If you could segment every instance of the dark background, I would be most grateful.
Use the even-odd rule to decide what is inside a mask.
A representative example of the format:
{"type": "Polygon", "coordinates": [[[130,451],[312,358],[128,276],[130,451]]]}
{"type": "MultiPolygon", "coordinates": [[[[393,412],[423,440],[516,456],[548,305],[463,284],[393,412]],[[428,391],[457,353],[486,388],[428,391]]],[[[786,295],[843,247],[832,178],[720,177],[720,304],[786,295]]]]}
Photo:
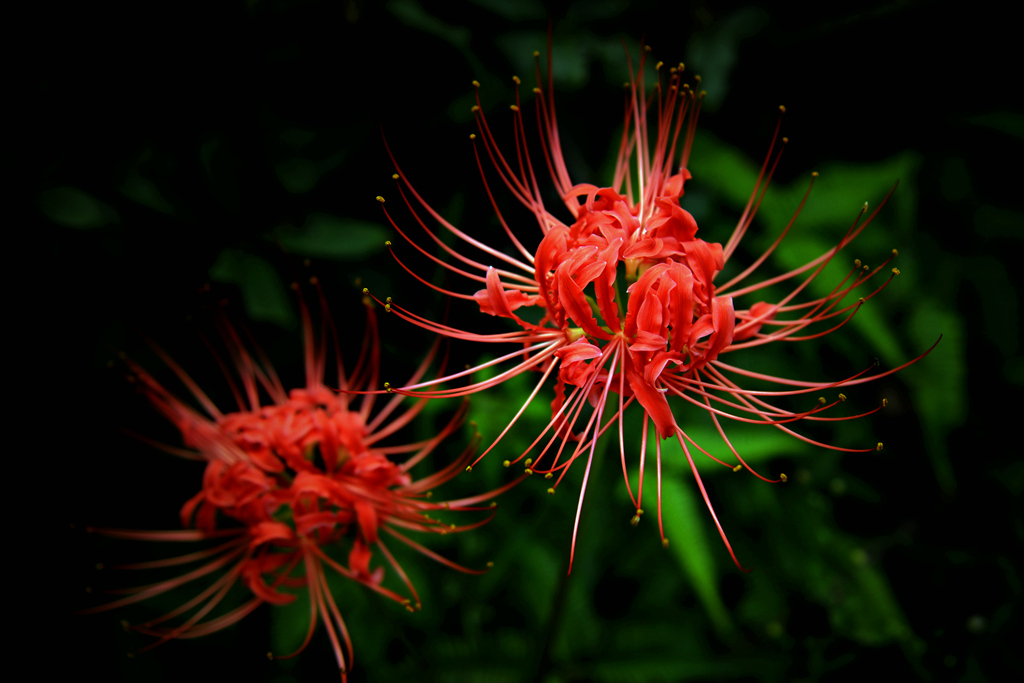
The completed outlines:
{"type": "MultiPolygon", "coordinates": [[[[48,626],[36,643],[60,653],[56,663],[116,680],[203,680],[226,676],[282,681],[334,674],[324,632],[298,660],[268,663],[264,654],[289,628],[266,606],[232,630],[128,657],[149,641],[118,626],[160,613],[156,605],[86,616],[69,614],[104,601],[94,591],[146,581],[93,566],[164,551],[98,540],[82,527],[173,528],[179,505],[195,491],[196,470],[122,434],[121,428],[173,443],[175,435],[139,401],[117,368],[122,350],[150,368],[158,363],[141,335],[155,339],[191,371],[209,360],[193,329],[221,299],[286,369],[299,358],[295,319],[284,283],[313,271],[327,282],[336,319],[362,321],[355,282],[441,310],[390,259],[381,242],[395,238],[373,197],[395,195],[380,130],[423,195],[463,226],[491,220],[469,149],[471,80],[479,79],[488,116],[502,124],[513,72],[530,85],[530,53],[544,48],[548,18],[552,26],[559,114],[573,177],[590,181],[606,168],[619,133],[625,45],[634,55],[641,36],[668,64],[681,60],[703,76],[708,93],[692,167],[694,212],[703,231],[729,215],[750,185],[700,189],[702,148],[709,182],[728,183],[725,149],[759,164],[775,123],[777,105],[786,104],[783,132],[792,138],[775,182],[802,191],[809,170],[822,170],[821,202],[879,200],[846,183],[902,169],[901,187],[868,248],[900,247],[903,276],[880,297],[877,323],[813,343],[808,351],[833,376],[858,371],[871,356],[902,363],[945,334],[936,352],[883,387],[896,409],[863,429],[884,434],[886,457],[859,459],[824,451],[784,453],[769,467],[804,474],[786,489],[730,482],[715,489],[718,512],[754,573],[743,576],[728,563],[702,506],[694,509],[711,558],[701,588],[683,554],[662,552],[650,519],[634,534],[616,466],[592,483],[578,552],[586,561],[562,582],[575,495],[547,499],[541,486],[522,486],[501,505],[506,515],[461,541],[432,546],[452,556],[505,560],[476,583],[409,553],[427,607],[416,616],[345,585],[338,588],[357,651],[353,682],[413,676],[426,680],[840,680],[877,672],[927,680],[1002,680],[1023,667],[1009,635],[1020,630],[1023,469],[1012,433],[1024,371],[1020,356],[1016,271],[1023,221],[1016,161],[1024,139],[1023,114],[1011,106],[1017,50],[1008,18],[976,2],[951,13],[943,3],[840,4],[810,12],[738,3],[524,3],[503,11],[493,2],[406,3],[257,2],[180,7],[113,5],[53,7],[29,23],[36,39],[27,59],[29,222],[35,260],[46,274],[38,296],[43,325],[34,342],[57,392],[45,394],[43,443],[60,445],[45,458],[60,480],[44,558],[58,588],[29,610],[48,626]]],[[[522,386],[475,401],[482,430],[493,429],[522,386]]],[[[385,320],[386,363],[403,368],[403,339],[427,340],[393,320],[385,320]]],[[[484,461],[483,482],[500,484],[500,465],[484,461]]],[[[197,377],[215,384],[218,370],[207,364],[197,377]]]]}

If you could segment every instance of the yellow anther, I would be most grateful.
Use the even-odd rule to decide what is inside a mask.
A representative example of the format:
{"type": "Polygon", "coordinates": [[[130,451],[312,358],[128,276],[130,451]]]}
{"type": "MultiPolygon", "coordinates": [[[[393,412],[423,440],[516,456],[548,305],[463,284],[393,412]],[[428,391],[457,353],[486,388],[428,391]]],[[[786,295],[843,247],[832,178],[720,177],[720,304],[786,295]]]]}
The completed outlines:
{"type": "Polygon", "coordinates": [[[883,398],[882,401],[882,407],[886,407],[888,402],[886,398],[883,398]]]}
{"type": "Polygon", "coordinates": [[[431,498],[432,498],[433,492],[431,491],[427,491],[425,495],[428,499],[431,498]]]}
{"type": "Polygon", "coordinates": [[[815,172],[812,172],[812,177],[815,178],[819,177],[819,173],[817,171],[813,171],[815,172]]]}
{"type": "Polygon", "coordinates": [[[539,51],[534,51],[533,53],[533,57],[538,59],[540,54],[539,51]]]}
{"type": "Polygon", "coordinates": [[[503,462],[503,466],[506,467],[506,468],[510,466],[511,462],[508,460],[504,460],[503,462]]]}
{"type": "Polygon", "coordinates": [[[477,105],[473,105],[471,108],[471,112],[473,113],[477,113],[480,109],[481,108],[477,105]]]}
{"type": "Polygon", "coordinates": [[[378,195],[376,198],[377,201],[383,204],[384,202],[385,204],[385,199],[381,196],[378,195]]]}
{"type": "Polygon", "coordinates": [[[521,80],[520,79],[517,75],[513,75],[513,80],[517,85],[521,84],[521,80]]]}
{"type": "Polygon", "coordinates": [[[781,113],[785,113],[786,111],[786,109],[784,105],[780,105],[779,108],[779,109],[781,113]]]}
{"type": "Polygon", "coordinates": [[[864,272],[868,272],[870,269],[870,267],[866,264],[865,264],[862,269],[864,272]]]}
{"type": "Polygon", "coordinates": [[[738,472],[742,470],[742,465],[736,464],[732,469],[733,472],[738,472]]]}
{"type": "Polygon", "coordinates": [[[387,298],[386,296],[386,303],[391,304],[393,301],[392,297],[388,296],[387,298]]]}
{"type": "Polygon", "coordinates": [[[663,62],[661,61],[660,61],[655,65],[655,69],[658,70],[663,66],[663,62]]]}
{"type": "Polygon", "coordinates": [[[384,308],[386,313],[388,313],[392,312],[391,304],[385,304],[384,308]]]}
{"type": "Polygon", "coordinates": [[[883,444],[882,442],[878,442],[876,446],[876,451],[882,451],[883,449],[883,444]]]}
{"type": "Polygon", "coordinates": [[[444,501],[441,505],[442,505],[443,509],[450,509],[450,506],[448,501],[444,501]]]}
{"type": "Polygon", "coordinates": [[[898,252],[897,249],[894,248],[892,251],[892,255],[895,257],[898,256],[898,252]]]}
{"type": "Polygon", "coordinates": [[[699,84],[701,83],[702,79],[700,75],[695,75],[694,78],[696,83],[699,84]]]}
{"type": "Polygon", "coordinates": [[[826,399],[823,397],[819,397],[818,400],[819,405],[823,405],[826,404],[826,399]]]}
{"type": "Polygon", "coordinates": [[[497,507],[497,503],[496,501],[492,501],[489,506],[491,508],[495,508],[497,507]]]}
{"type": "Polygon", "coordinates": [[[548,480],[554,477],[552,472],[549,472],[544,475],[544,478],[548,480]]]}
{"type": "Polygon", "coordinates": [[[518,112],[520,110],[518,106],[516,105],[510,105],[510,109],[514,112],[518,112]]]}
{"type": "Polygon", "coordinates": [[[524,464],[528,467],[533,463],[533,459],[531,458],[527,458],[524,462],[524,464]]]}
{"type": "Polygon", "coordinates": [[[528,468],[527,467],[524,471],[526,475],[531,475],[534,473],[532,469],[528,468]]]}
{"type": "Polygon", "coordinates": [[[480,85],[479,81],[473,79],[472,84],[475,88],[479,88],[480,86],[480,85]]]}
{"type": "Polygon", "coordinates": [[[788,476],[784,473],[780,473],[780,481],[784,483],[788,481],[788,476]]]}
{"type": "Polygon", "coordinates": [[[539,87],[535,87],[532,89],[534,93],[539,95],[543,93],[539,87]]]}
{"type": "Polygon", "coordinates": [[[639,524],[640,519],[639,515],[634,515],[630,520],[630,525],[635,527],[639,524]]]}
{"type": "Polygon", "coordinates": [[[845,394],[841,393],[838,394],[838,398],[841,402],[845,402],[847,398],[845,394]]]}
{"type": "Polygon", "coordinates": [[[858,299],[858,303],[860,304],[864,304],[865,303],[865,299],[863,297],[859,297],[858,299]]]}
{"type": "Polygon", "coordinates": [[[662,540],[662,544],[664,548],[668,548],[669,546],[669,539],[665,538],[663,539],[662,540]]]}
{"type": "Polygon", "coordinates": [[[449,525],[449,527],[451,530],[455,530],[457,528],[455,524],[453,523],[449,525]]]}
{"type": "Polygon", "coordinates": [[[407,611],[407,612],[411,613],[415,612],[415,610],[411,605],[407,604],[406,603],[405,608],[407,611]]]}
{"type": "Polygon", "coordinates": [[[364,287],[362,290],[362,292],[364,295],[368,295],[369,293],[369,289],[364,287]]]}
{"type": "Polygon", "coordinates": [[[273,661],[274,659],[274,657],[273,653],[268,651],[266,654],[268,660],[273,661]]]}
{"type": "Polygon", "coordinates": [[[390,240],[385,241],[385,247],[390,247],[392,244],[390,240]]]}
{"type": "Polygon", "coordinates": [[[392,177],[394,180],[398,180],[400,177],[398,173],[394,173],[392,176],[392,177]]]}
{"type": "Polygon", "coordinates": [[[789,140],[788,137],[783,137],[782,140],[783,144],[788,144],[789,140]]]}
{"type": "Polygon", "coordinates": [[[859,258],[854,260],[854,265],[855,269],[857,269],[861,268],[862,264],[862,263],[859,258]]]}
{"type": "Polygon", "coordinates": [[[552,487],[547,489],[547,493],[550,495],[554,495],[555,491],[556,490],[552,487]]]}
{"type": "Polygon", "coordinates": [[[645,45],[644,48],[645,52],[650,53],[652,49],[650,45],[645,45]]]}
{"type": "Polygon", "coordinates": [[[476,138],[476,137],[475,133],[471,133],[469,136],[469,137],[471,140],[475,140],[476,138]]]}
{"type": "Polygon", "coordinates": [[[467,466],[465,470],[467,472],[472,472],[472,466],[470,465],[471,466],[467,466]]]}
{"type": "Polygon", "coordinates": [[[894,267],[893,266],[892,271],[893,275],[900,275],[900,272],[898,268],[894,267]]]}
{"type": "Polygon", "coordinates": [[[493,568],[494,566],[494,562],[492,561],[488,561],[485,565],[489,568],[493,568]]]}

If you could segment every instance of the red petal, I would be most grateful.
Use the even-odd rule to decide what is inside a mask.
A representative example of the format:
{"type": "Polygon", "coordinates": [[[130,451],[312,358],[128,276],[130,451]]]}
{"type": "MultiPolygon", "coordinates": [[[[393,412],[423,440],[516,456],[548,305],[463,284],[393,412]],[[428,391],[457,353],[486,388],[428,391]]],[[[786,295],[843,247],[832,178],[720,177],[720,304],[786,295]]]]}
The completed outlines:
{"type": "Polygon", "coordinates": [[[631,363],[626,363],[626,378],[635,396],[654,422],[658,433],[663,439],[671,437],[675,432],[676,424],[664,393],[660,392],[653,386],[647,383],[633,368],[631,363]]]}

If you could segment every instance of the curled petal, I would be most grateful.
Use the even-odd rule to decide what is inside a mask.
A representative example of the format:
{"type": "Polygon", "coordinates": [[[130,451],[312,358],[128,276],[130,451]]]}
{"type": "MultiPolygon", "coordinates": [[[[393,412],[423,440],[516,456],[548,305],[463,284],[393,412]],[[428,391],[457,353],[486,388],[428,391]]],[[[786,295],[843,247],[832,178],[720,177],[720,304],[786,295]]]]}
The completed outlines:
{"type": "Polygon", "coordinates": [[[667,178],[661,189],[661,196],[676,199],[684,194],[684,181],[692,178],[691,173],[684,167],[680,173],[671,176],[667,178]]]}
{"type": "Polygon", "coordinates": [[[736,327],[733,337],[733,341],[741,341],[752,337],[759,332],[763,324],[767,321],[774,319],[778,309],[776,305],[769,304],[762,301],[754,304],[749,310],[742,323],[736,327]]]}
{"type": "Polygon", "coordinates": [[[272,522],[268,521],[259,523],[251,527],[250,532],[250,546],[253,548],[263,544],[275,541],[281,541],[290,542],[295,540],[295,533],[288,525],[278,522],[272,522]]]}
{"type": "Polygon", "coordinates": [[[264,569],[261,563],[254,561],[250,561],[244,565],[241,572],[243,581],[254,594],[262,600],[274,605],[284,605],[293,602],[297,596],[293,594],[280,592],[268,584],[263,575],[264,569]]]}
{"type": "Polygon", "coordinates": [[[637,332],[636,341],[628,347],[632,352],[657,352],[664,351],[668,343],[666,338],[656,333],[641,329],[637,332]]]}
{"type": "Polygon", "coordinates": [[[328,511],[320,511],[303,514],[295,515],[294,519],[295,523],[296,533],[302,536],[310,536],[315,530],[325,528],[331,528],[339,525],[341,514],[328,511]]]}
{"type": "Polygon", "coordinates": [[[708,348],[705,354],[705,363],[716,359],[720,352],[732,343],[735,324],[735,316],[732,296],[722,296],[712,299],[712,316],[714,328],[708,342],[708,348]]]}
{"type": "Polygon", "coordinates": [[[554,354],[560,359],[559,378],[565,383],[582,387],[590,377],[594,368],[585,361],[603,356],[600,348],[590,343],[584,336],[575,342],[558,349],[554,354]]]}
{"type": "Polygon", "coordinates": [[[357,579],[365,583],[371,583],[379,585],[383,581],[384,569],[381,565],[376,570],[370,571],[370,561],[372,558],[372,553],[367,543],[358,537],[354,542],[349,554],[349,567],[357,579]]]}
{"type": "Polygon", "coordinates": [[[712,283],[716,274],[724,268],[724,253],[720,243],[709,243],[702,240],[693,240],[682,245],[686,262],[693,274],[695,282],[695,289],[699,289],[703,297],[709,298],[713,288],[712,283]]]}
{"type": "Polygon", "coordinates": [[[668,404],[665,394],[649,383],[632,367],[632,363],[626,362],[626,379],[634,395],[654,422],[658,433],[662,439],[671,437],[675,433],[676,425],[671,409],[668,404]]]}
{"type": "Polygon", "coordinates": [[[615,299],[615,282],[620,250],[624,240],[620,236],[609,242],[608,247],[599,254],[599,262],[604,264],[603,269],[595,281],[595,288],[598,307],[607,325],[614,331],[621,330],[621,325],[618,315],[618,305],[615,299]]]}
{"type": "Polygon", "coordinates": [[[523,306],[536,304],[537,297],[528,296],[519,290],[503,290],[497,270],[492,266],[488,267],[486,279],[487,286],[485,290],[480,290],[472,296],[480,307],[481,312],[494,316],[511,318],[518,321],[520,319],[512,312],[523,306]]]}
{"type": "Polygon", "coordinates": [[[363,537],[367,543],[374,543],[377,539],[377,534],[379,526],[379,521],[376,507],[371,503],[358,497],[354,502],[354,507],[358,523],[363,537]]]}
{"type": "Polygon", "coordinates": [[[655,213],[648,222],[648,228],[665,238],[673,237],[677,244],[694,240],[698,229],[696,221],[690,213],[681,207],[676,199],[660,197],[655,200],[655,213]]]}
{"type": "Polygon", "coordinates": [[[569,317],[588,335],[608,341],[612,337],[599,327],[593,315],[589,304],[582,290],[572,278],[566,270],[560,269],[556,274],[556,279],[559,295],[559,300],[569,317]]]}
{"type": "Polygon", "coordinates": [[[644,381],[648,384],[654,386],[667,365],[671,363],[678,365],[683,362],[682,358],[676,352],[662,352],[656,354],[649,362],[644,365],[643,370],[644,381]]]}

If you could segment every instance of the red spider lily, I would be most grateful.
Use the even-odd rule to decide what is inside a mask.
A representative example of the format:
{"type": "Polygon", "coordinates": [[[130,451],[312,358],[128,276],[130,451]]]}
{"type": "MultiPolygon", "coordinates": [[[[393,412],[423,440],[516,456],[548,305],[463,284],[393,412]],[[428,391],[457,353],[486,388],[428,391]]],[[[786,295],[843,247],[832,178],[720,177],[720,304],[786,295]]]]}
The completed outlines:
{"type": "MultiPolygon", "coordinates": [[[[623,132],[611,187],[571,182],[561,151],[549,59],[546,87],[537,58],[535,98],[542,160],[571,219],[565,223],[545,207],[529,149],[518,88],[512,108],[516,150],[513,156],[501,153],[478,101],[474,108],[479,134],[472,136],[478,167],[499,222],[518,253],[510,255],[490,247],[445,220],[417,192],[395,163],[399,190],[416,223],[454,260],[452,264],[426,251],[384,210],[393,227],[424,256],[483,287],[473,294],[453,292],[427,282],[398,260],[414,277],[449,296],[476,302],[485,314],[512,319],[521,330],[499,334],[477,334],[421,317],[387,299],[386,311],[439,334],[472,341],[521,344],[522,348],[485,364],[516,363],[490,379],[451,389],[432,389],[421,383],[390,390],[417,396],[460,396],[486,389],[529,369],[542,374],[526,401],[495,443],[510,429],[552,374],[556,382],[551,421],[526,451],[505,465],[523,461],[529,472],[557,478],[548,492],[553,493],[574,461],[587,454],[573,534],[573,549],[585,492],[598,438],[616,421],[621,465],[637,523],[641,514],[648,420],[656,430],[659,530],[666,545],[661,517],[661,440],[676,437],[732,559],[740,566],[719,522],[692,457],[693,448],[735,471],[743,468],[773,483],[751,468],[728,440],[721,419],[771,426],[810,443],[840,451],[870,451],[819,443],[793,430],[792,422],[853,419],[876,412],[881,407],[853,416],[827,417],[823,414],[846,397],[812,400],[807,410],[796,412],[776,406],[773,399],[811,394],[879,379],[900,369],[868,375],[871,368],[836,382],[802,381],[752,372],[723,361],[724,354],[773,342],[817,339],[843,326],[899,272],[888,265],[896,252],[872,270],[858,262],[823,298],[799,298],[815,278],[870,224],[889,196],[868,216],[866,205],[834,247],[797,269],[753,284],[750,278],[787,235],[807,198],[806,194],[789,223],[765,254],[727,283],[715,282],[754,219],[781,154],[778,126],[745,210],[725,244],[701,240],[695,218],[680,206],[702,95],[683,82],[683,65],[666,70],[657,63],[658,78],[650,95],[645,86],[646,50],[635,73],[631,65],[623,132]],[[534,215],[540,230],[540,243],[531,251],[513,231],[496,203],[481,157],[480,146],[503,185],[534,215]],[[734,463],[721,461],[690,438],[672,413],[670,395],[708,412],[734,463]],[[635,400],[645,415],[636,495],[629,482],[622,413],[635,400]],[[484,255],[473,258],[453,249],[436,235],[423,214],[484,255]],[[755,299],[759,291],[788,282],[791,290],[773,304],[755,299]],[[739,383],[748,378],[780,385],[778,390],[746,390],[739,383]],[[879,272],[889,269],[889,278],[877,286],[869,284],[879,272]],[[584,418],[586,402],[594,408],[584,418]]],[[[475,373],[475,368],[440,379],[447,381],[475,373]]]]}
{"type": "MultiPolygon", "coordinates": [[[[305,387],[287,391],[262,352],[250,353],[235,328],[224,322],[220,328],[235,367],[238,382],[218,357],[238,404],[237,412],[222,412],[178,364],[159,348],[155,349],[202,407],[205,414],[177,397],[131,360],[126,361],[149,401],[179,429],[189,450],[164,448],[174,453],[207,462],[201,491],[181,507],[182,531],[97,530],[105,535],[128,539],[182,542],[218,540],[216,547],[124,568],[143,569],[199,565],[176,578],[121,591],[126,597],[86,611],[100,611],[136,603],[206,577],[217,577],[209,586],[172,611],[135,628],[159,638],[151,647],[173,638],[193,638],[215,632],[238,621],[264,603],[279,605],[294,602],[297,588],[308,590],[311,624],[297,654],[307,646],[319,620],[327,631],[344,681],[353,659],[349,633],[327,582],[328,569],[402,604],[411,612],[421,607],[416,590],[384,541],[386,535],[441,563],[465,573],[480,574],[442,557],[406,536],[407,530],[444,534],[477,528],[491,518],[459,526],[432,517],[440,511],[490,510],[482,504],[516,483],[480,495],[444,502],[431,500],[432,489],[462,471],[474,456],[475,440],[451,464],[433,474],[415,480],[410,471],[463,423],[467,407],[465,403],[446,426],[428,440],[400,445],[381,445],[384,440],[412,421],[424,409],[426,398],[400,410],[404,397],[396,395],[375,412],[376,396],[347,394],[378,382],[379,341],[373,304],[366,305],[366,332],[357,366],[348,374],[337,350],[337,335],[321,295],[324,323],[315,335],[308,307],[300,303],[305,349],[305,387]],[[218,616],[210,616],[239,580],[253,595],[242,605],[218,616]],[[394,571],[407,590],[406,596],[383,585],[385,566],[371,567],[377,552],[394,571]],[[328,331],[333,342],[337,389],[327,386],[328,331]],[[347,564],[334,556],[348,547],[347,564]],[[408,455],[400,464],[390,457],[408,455]]],[[[420,382],[434,356],[435,347],[408,381],[420,382]]]]}

